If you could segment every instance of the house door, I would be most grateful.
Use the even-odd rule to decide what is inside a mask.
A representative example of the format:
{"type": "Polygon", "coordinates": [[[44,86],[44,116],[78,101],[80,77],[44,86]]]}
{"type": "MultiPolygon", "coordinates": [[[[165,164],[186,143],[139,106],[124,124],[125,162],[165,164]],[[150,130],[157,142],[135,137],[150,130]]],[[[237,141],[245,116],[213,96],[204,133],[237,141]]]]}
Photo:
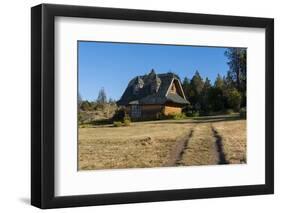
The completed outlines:
{"type": "Polygon", "coordinates": [[[134,118],[140,118],[141,116],[141,106],[139,105],[132,105],[131,108],[131,117],[134,118]]]}

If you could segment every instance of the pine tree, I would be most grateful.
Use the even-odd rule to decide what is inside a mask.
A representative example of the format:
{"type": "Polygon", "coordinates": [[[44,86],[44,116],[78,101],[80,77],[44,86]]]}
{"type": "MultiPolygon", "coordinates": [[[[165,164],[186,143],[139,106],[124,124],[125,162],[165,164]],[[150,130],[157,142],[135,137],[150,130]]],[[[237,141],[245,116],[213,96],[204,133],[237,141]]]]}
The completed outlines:
{"type": "Polygon", "coordinates": [[[209,101],[209,94],[212,87],[210,80],[207,78],[206,77],[204,84],[204,86],[202,90],[201,101],[200,100],[201,104],[201,110],[206,114],[207,114],[211,111],[211,107],[209,101]]]}
{"type": "Polygon", "coordinates": [[[191,81],[191,87],[194,91],[196,95],[200,95],[204,86],[204,82],[201,77],[198,70],[197,70],[194,75],[191,81]]]}
{"type": "Polygon", "coordinates": [[[185,96],[187,99],[190,97],[191,85],[190,81],[186,76],[183,81],[182,86],[185,96]]]}
{"type": "Polygon", "coordinates": [[[214,86],[210,89],[209,96],[209,103],[212,110],[213,111],[222,111],[225,109],[226,105],[225,106],[226,100],[226,99],[223,94],[224,94],[224,92],[225,86],[224,81],[220,74],[218,74],[216,79],[214,83],[214,86]]]}
{"type": "Polygon", "coordinates": [[[105,104],[107,101],[107,99],[105,91],[103,87],[102,87],[99,92],[97,100],[98,105],[99,104],[105,104]]]}
{"type": "Polygon", "coordinates": [[[200,111],[201,109],[201,104],[200,102],[201,98],[201,94],[204,86],[204,82],[201,77],[199,71],[196,71],[190,83],[191,85],[190,97],[190,101],[195,111],[200,111]]]}
{"type": "Polygon", "coordinates": [[[247,73],[246,64],[246,49],[244,48],[228,48],[225,53],[226,57],[228,58],[229,74],[229,75],[235,83],[236,88],[240,91],[245,91],[246,89],[246,77],[247,73]]]}
{"type": "Polygon", "coordinates": [[[227,76],[228,79],[232,82],[233,86],[237,89],[241,96],[241,106],[244,107],[246,106],[246,84],[247,68],[246,64],[247,58],[246,48],[228,48],[225,53],[225,54],[228,59],[229,70],[227,76]]]}
{"type": "Polygon", "coordinates": [[[220,74],[218,74],[214,84],[215,87],[222,90],[224,89],[224,83],[223,79],[220,74]]]}

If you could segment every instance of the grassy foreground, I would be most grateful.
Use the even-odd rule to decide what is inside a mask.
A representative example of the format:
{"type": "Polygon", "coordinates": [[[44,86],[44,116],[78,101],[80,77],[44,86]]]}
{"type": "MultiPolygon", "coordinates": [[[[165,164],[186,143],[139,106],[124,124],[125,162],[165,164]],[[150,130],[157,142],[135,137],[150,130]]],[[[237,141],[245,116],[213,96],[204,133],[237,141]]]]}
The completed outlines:
{"type": "Polygon", "coordinates": [[[132,123],[131,126],[123,127],[113,127],[109,125],[99,126],[91,126],[84,128],[79,128],[79,140],[78,144],[79,166],[79,170],[103,169],[126,168],[141,168],[171,166],[208,165],[222,164],[220,159],[223,157],[225,163],[246,163],[246,120],[241,120],[236,117],[228,116],[214,116],[210,117],[200,117],[196,119],[174,120],[168,120],[132,123]]]}

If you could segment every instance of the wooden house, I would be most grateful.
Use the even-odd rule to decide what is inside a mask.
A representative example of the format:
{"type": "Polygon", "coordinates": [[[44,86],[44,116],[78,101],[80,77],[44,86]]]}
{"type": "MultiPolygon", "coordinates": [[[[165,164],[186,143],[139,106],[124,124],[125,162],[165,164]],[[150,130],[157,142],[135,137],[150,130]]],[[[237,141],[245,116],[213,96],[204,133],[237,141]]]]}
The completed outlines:
{"type": "Polygon", "coordinates": [[[130,81],[121,98],[119,101],[117,101],[118,106],[124,107],[125,111],[128,113],[131,118],[136,119],[151,119],[155,118],[161,114],[167,115],[172,114],[181,113],[183,107],[189,104],[184,94],[181,83],[180,78],[175,74],[170,72],[161,74],[157,74],[152,69],[150,73],[142,76],[138,76],[134,78],[130,81]]]}

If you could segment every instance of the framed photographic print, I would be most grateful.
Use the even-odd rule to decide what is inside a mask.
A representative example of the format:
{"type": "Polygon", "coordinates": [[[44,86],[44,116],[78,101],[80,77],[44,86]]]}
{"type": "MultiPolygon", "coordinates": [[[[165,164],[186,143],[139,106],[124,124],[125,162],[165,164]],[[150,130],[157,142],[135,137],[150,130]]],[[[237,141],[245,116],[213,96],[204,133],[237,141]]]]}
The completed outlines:
{"type": "Polygon", "coordinates": [[[273,194],[274,187],[274,19],[185,13],[78,6],[42,4],[31,8],[31,59],[32,132],[31,149],[31,204],[41,208],[51,208],[98,205],[161,201],[266,194],[273,194]]]}

